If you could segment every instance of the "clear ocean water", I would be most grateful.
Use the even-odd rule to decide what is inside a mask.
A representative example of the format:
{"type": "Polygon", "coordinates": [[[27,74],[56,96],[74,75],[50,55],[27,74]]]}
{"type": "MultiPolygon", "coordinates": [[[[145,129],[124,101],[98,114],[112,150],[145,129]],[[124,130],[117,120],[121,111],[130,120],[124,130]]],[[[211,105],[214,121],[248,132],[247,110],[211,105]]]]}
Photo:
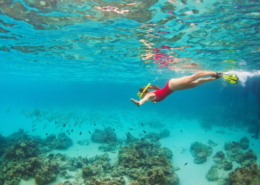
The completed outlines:
{"type": "Polygon", "coordinates": [[[260,122],[260,42],[260,0],[148,0],[144,1],[122,0],[0,0],[0,174],[0,185],[33,185],[37,184],[60,185],[102,184],[161,185],[235,185],[245,181],[246,176],[250,178],[250,185],[260,185],[260,144],[259,140],[260,122]],[[168,80],[194,74],[200,70],[231,73],[239,77],[238,84],[232,84],[221,78],[187,90],[176,91],[161,102],[155,104],[148,102],[139,107],[132,103],[130,99],[140,100],[137,95],[139,88],[150,83],[163,89],[168,80]],[[244,176],[239,173],[242,169],[247,172],[244,176]]]}

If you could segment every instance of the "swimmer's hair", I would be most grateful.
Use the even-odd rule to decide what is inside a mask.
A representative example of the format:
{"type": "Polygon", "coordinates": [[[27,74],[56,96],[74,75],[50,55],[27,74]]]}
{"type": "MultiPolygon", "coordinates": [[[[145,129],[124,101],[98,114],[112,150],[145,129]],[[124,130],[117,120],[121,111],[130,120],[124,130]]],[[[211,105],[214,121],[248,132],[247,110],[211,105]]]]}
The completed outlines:
{"type": "Polygon", "coordinates": [[[155,85],[152,85],[148,87],[150,89],[159,90],[159,87],[155,85]]]}

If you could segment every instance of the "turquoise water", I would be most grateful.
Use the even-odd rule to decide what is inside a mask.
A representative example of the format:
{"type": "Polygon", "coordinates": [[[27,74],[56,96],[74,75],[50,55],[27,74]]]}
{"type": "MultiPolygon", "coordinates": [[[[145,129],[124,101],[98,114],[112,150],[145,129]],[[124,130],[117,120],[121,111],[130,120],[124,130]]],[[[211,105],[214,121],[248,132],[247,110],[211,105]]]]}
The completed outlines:
{"type": "MultiPolygon", "coordinates": [[[[260,2],[247,0],[217,1],[190,0],[174,1],[156,0],[138,1],[122,0],[109,1],[95,0],[91,1],[57,0],[6,0],[0,2],[0,124],[0,161],[0,184],[47,184],[70,183],[74,185],[81,184],[98,184],[98,180],[112,184],[169,184],[178,185],[236,184],[237,179],[232,176],[235,169],[244,166],[249,170],[252,163],[259,165],[260,146],[259,139],[260,121],[259,36],[260,2]],[[230,72],[239,77],[238,85],[232,84],[221,78],[188,90],[176,91],[161,102],[155,104],[148,102],[138,108],[129,98],[140,99],[136,94],[140,88],[150,83],[163,88],[169,79],[192,75],[200,70],[230,72]],[[200,159],[201,163],[197,164],[191,146],[195,141],[212,147],[212,154],[200,159]],[[225,160],[218,163],[214,157],[219,150],[226,154],[225,160]],[[232,162],[232,169],[224,170],[225,161],[232,162]],[[224,148],[226,142],[231,142],[231,149],[224,148]],[[243,150],[243,142],[248,143],[248,147],[243,150]],[[209,140],[219,144],[215,147],[209,140]],[[206,175],[211,168],[212,175],[206,175]],[[33,159],[37,158],[38,162],[32,163],[33,159]],[[64,171],[71,176],[63,176],[64,171]],[[53,133],[58,140],[51,138],[53,133]],[[240,141],[245,136],[248,140],[240,141]],[[60,157],[57,153],[68,157],[60,157]]],[[[202,150],[203,155],[208,152],[202,150]]]]}

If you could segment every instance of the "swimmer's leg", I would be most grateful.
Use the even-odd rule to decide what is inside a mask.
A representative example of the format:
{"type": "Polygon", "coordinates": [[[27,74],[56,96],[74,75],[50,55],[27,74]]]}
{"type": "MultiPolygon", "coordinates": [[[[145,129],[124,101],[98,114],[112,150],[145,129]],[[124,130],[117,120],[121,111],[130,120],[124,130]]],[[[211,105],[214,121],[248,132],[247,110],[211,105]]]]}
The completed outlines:
{"type": "Polygon", "coordinates": [[[190,89],[196,87],[197,87],[197,86],[210,81],[216,80],[216,78],[215,77],[211,77],[209,78],[205,78],[199,79],[195,81],[192,82],[186,86],[180,89],[177,90],[183,90],[190,89]]]}
{"type": "Polygon", "coordinates": [[[190,76],[180,77],[182,78],[171,79],[169,83],[169,88],[172,90],[176,90],[183,89],[183,88],[199,78],[207,76],[216,76],[217,74],[216,72],[212,71],[202,71],[198,72],[190,76]]]}

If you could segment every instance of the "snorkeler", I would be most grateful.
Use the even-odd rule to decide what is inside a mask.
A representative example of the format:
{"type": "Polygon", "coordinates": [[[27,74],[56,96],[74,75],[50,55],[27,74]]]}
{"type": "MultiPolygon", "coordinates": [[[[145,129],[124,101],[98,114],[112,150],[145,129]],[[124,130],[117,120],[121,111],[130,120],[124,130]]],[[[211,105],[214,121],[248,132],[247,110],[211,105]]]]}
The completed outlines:
{"type": "Polygon", "coordinates": [[[132,99],[130,100],[139,107],[141,105],[148,101],[152,101],[154,103],[159,102],[165,99],[165,98],[176,90],[183,90],[193,88],[204,83],[215,80],[219,78],[222,78],[230,82],[230,83],[237,84],[237,82],[238,78],[232,74],[227,74],[219,73],[211,71],[201,71],[189,76],[187,76],[179,78],[174,78],[169,80],[166,85],[163,89],[159,89],[157,85],[153,85],[150,86],[150,82],[146,87],[141,87],[137,95],[139,96],[141,100],[139,101],[132,99]],[[148,89],[153,89],[156,91],[150,92],[148,91],[148,89]],[[201,78],[206,76],[212,76],[208,78],[201,78]]]}

